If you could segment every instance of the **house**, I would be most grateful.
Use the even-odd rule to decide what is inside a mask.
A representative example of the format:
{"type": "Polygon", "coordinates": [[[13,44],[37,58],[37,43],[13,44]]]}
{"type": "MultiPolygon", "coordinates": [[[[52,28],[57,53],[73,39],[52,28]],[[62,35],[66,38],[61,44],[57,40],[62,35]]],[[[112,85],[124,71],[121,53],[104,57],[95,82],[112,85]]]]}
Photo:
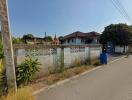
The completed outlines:
{"type": "Polygon", "coordinates": [[[78,31],[76,32],[75,32],[71,34],[64,36],[62,44],[69,45],[75,45],[90,44],[95,44],[99,43],[99,40],[100,34],[96,32],[91,32],[85,33],[78,31]]]}
{"type": "Polygon", "coordinates": [[[54,38],[51,38],[53,39],[49,41],[44,38],[36,37],[31,38],[27,38],[23,41],[25,41],[25,43],[30,44],[40,44],[51,45],[51,44],[55,45],[59,45],[60,43],[59,39],[56,37],[56,34],[54,38]]]}
{"type": "Polygon", "coordinates": [[[27,38],[23,41],[25,41],[25,43],[30,44],[46,44],[47,45],[52,43],[50,42],[46,42],[44,38],[36,37],[32,37],[34,38],[27,38]]]}

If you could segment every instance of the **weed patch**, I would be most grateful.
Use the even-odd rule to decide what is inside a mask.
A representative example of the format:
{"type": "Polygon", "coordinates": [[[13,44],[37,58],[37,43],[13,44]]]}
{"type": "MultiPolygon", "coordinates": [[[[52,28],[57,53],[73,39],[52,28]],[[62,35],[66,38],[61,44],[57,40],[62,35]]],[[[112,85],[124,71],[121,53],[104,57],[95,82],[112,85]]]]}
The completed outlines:
{"type": "Polygon", "coordinates": [[[3,97],[1,97],[1,100],[36,100],[36,98],[32,95],[33,91],[32,88],[26,87],[24,88],[20,88],[16,91],[18,92],[14,92],[10,91],[7,96],[3,97]]]}

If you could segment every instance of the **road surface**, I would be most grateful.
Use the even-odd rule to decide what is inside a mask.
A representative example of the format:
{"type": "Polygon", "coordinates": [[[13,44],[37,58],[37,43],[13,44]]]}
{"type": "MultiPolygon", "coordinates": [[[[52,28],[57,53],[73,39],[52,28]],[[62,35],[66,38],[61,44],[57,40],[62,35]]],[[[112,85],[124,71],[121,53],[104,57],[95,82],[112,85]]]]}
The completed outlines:
{"type": "Polygon", "coordinates": [[[44,91],[38,94],[37,97],[38,100],[132,100],[132,57],[128,58],[124,58],[109,65],[107,65],[91,72],[85,75],[70,81],[63,84],[54,88],[47,90],[44,91]]]}

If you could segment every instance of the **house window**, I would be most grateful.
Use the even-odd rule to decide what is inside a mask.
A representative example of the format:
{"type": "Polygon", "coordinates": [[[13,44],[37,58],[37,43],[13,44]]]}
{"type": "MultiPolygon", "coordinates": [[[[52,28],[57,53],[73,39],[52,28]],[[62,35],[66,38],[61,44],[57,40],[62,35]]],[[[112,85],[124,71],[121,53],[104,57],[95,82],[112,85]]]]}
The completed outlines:
{"type": "Polygon", "coordinates": [[[72,42],[74,42],[74,39],[72,39],[72,42]]]}
{"type": "Polygon", "coordinates": [[[85,44],[89,44],[92,43],[93,40],[91,39],[87,39],[85,42],[85,44]]]}
{"type": "Polygon", "coordinates": [[[83,39],[81,39],[81,41],[83,44],[85,40],[83,39]]]}
{"type": "Polygon", "coordinates": [[[68,38],[67,42],[69,43],[70,41],[68,38]]]}

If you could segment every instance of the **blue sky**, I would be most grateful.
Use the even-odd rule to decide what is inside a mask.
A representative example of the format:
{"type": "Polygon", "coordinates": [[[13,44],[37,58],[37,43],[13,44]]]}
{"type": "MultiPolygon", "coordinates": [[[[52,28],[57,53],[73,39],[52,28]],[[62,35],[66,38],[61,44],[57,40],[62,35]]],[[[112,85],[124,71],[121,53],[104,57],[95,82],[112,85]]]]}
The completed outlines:
{"type": "MultiPolygon", "coordinates": [[[[44,37],[44,33],[47,32],[47,35],[52,35],[53,37],[55,33],[57,36],[64,35],[71,33],[75,31],[89,32],[92,31],[102,32],[105,26],[106,26],[112,23],[128,23],[115,8],[110,1],[111,0],[8,0],[9,4],[10,22],[13,36],[21,37],[23,34],[30,33],[34,34],[36,36],[44,37]]],[[[132,0],[120,0],[126,9],[129,15],[132,17],[132,8],[131,3],[132,5],[132,0]]]]}

